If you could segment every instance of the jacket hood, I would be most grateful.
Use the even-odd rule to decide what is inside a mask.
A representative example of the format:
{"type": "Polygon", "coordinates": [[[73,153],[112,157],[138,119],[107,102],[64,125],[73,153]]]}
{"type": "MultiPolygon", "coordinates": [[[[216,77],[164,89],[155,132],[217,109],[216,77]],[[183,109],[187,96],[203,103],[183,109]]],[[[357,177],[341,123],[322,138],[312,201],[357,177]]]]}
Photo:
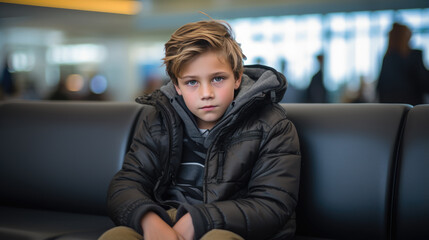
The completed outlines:
{"type": "Polygon", "coordinates": [[[242,80],[238,93],[235,98],[233,102],[234,108],[238,109],[247,102],[256,97],[264,97],[269,95],[271,101],[277,103],[281,101],[286,91],[287,87],[287,83],[286,79],[283,74],[279,73],[274,69],[270,67],[262,65],[247,65],[244,69],[242,80]]]}
{"type": "MultiPolygon", "coordinates": [[[[274,69],[263,65],[245,65],[240,87],[237,89],[235,98],[228,108],[223,116],[216,125],[210,132],[209,136],[204,141],[204,145],[208,146],[221,128],[233,122],[242,112],[246,112],[254,104],[248,104],[249,102],[253,102],[258,100],[262,101],[267,99],[272,102],[277,103],[282,99],[285,93],[287,86],[286,77],[274,69]]],[[[166,95],[169,98],[170,102],[185,124],[186,131],[191,138],[198,142],[202,140],[201,135],[197,127],[196,122],[192,114],[187,108],[181,95],[178,95],[171,80],[168,84],[161,87],[160,91],[166,95]]]]}

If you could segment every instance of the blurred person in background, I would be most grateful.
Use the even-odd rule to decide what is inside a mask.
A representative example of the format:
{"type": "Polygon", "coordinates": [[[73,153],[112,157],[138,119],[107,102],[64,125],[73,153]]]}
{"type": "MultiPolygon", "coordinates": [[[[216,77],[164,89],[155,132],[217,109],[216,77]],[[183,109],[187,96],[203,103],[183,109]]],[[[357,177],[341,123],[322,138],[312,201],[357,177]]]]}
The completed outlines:
{"type": "Polygon", "coordinates": [[[424,95],[429,92],[429,72],[425,67],[423,61],[423,55],[421,50],[411,49],[409,44],[412,34],[411,30],[407,26],[398,23],[394,23],[389,34],[388,48],[384,57],[377,85],[377,93],[379,102],[384,103],[405,103],[415,105],[424,103],[424,95]]]}
{"type": "Polygon", "coordinates": [[[312,103],[326,103],[327,101],[327,92],[324,85],[323,71],[324,65],[324,55],[320,53],[317,57],[317,60],[319,64],[319,69],[317,73],[313,76],[307,90],[306,94],[307,102],[312,103]]]}
{"type": "Polygon", "coordinates": [[[374,91],[372,85],[366,82],[365,80],[365,76],[360,76],[358,89],[354,90],[351,90],[346,88],[342,97],[341,102],[346,103],[363,103],[372,102],[373,100],[374,91]]]}
{"type": "Polygon", "coordinates": [[[9,55],[6,55],[3,65],[0,81],[0,100],[7,99],[14,96],[18,91],[17,87],[11,72],[10,73],[9,66],[9,55]]]}
{"type": "Polygon", "coordinates": [[[65,85],[65,80],[61,79],[58,83],[54,90],[50,94],[47,98],[47,100],[72,100],[68,93],[68,92],[65,85]]]}

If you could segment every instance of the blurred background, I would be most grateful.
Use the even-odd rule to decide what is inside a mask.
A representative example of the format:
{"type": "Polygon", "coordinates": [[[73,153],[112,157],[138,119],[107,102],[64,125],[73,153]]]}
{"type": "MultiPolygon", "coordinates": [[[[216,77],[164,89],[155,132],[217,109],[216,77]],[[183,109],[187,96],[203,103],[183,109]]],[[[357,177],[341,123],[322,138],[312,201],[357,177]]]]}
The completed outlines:
{"type": "Polygon", "coordinates": [[[213,18],[226,20],[230,23],[247,58],[244,64],[266,64],[284,73],[289,82],[289,88],[282,102],[377,102],[376,85],[388,43],[388,35],[394,21],[408,26],[412,33],[409,46],[423,51],[424,66],[429,67],[429,0],[222,0],[51,0],[14,0],[0,2],[0,64],[2,72],[0,79],[1,87],[0,100],[22,99],[134,101],[135,97],[154,90],[168,80],[161,59],[164,54],[164,44],[178,27],[189,22],[208,19],[198,11],[204,11],[213,18]],[[311,83],[316,74],[321,80],[318,87],[324,89],[323,99],[310,99],[311,83]]]}

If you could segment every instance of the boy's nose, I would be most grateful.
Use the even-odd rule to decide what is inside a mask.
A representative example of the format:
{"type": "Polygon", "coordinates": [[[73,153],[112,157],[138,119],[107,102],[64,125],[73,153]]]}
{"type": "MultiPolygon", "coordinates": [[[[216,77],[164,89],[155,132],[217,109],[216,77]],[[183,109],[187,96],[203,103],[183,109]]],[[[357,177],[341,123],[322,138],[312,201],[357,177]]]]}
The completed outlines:
{"type": "Polygon", "coordinates": [[[212,98],[214,97],[214,93],[213,88],[210,84],[203,84],[200,89],[201,93],[201,98],[204,99],[212,98]]]}

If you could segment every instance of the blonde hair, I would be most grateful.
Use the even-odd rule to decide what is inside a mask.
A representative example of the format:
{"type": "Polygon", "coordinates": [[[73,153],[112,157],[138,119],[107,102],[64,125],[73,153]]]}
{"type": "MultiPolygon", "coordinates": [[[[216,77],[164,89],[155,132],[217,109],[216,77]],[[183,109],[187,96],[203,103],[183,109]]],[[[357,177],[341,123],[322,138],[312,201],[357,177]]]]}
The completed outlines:
{"type": "Polygon", "coordinates": [[[234,39],[230,25],[224,21],[214,20],[206,20],[186,24],[179,28],[172,34],[170,39],[165,45],[165,56],[163,59],[168,74],[175,85],[178,85],[177,78],[181,72],[183,66],[196,57],[204,53],[211,51],[215,51],[220,53],[226,57],[226,59],[231,66],[235,79],[238,79],[241,75],[243,71],[243,60],[246,59],[238,43],[234,39]]]}

